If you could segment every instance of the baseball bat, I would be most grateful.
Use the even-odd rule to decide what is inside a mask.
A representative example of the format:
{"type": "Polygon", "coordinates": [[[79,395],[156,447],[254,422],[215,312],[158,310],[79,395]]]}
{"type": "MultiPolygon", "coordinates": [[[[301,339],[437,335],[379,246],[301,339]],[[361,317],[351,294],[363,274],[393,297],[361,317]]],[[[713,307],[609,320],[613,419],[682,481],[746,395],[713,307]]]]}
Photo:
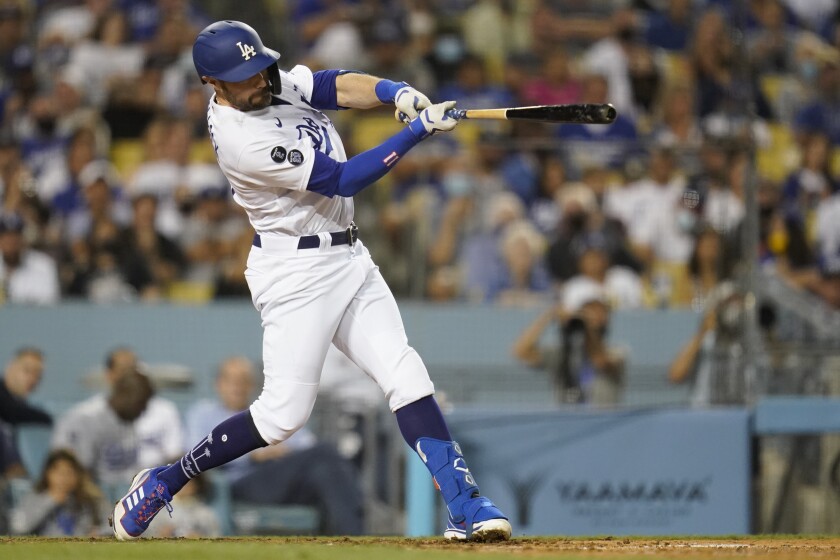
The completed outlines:
{"type": "Polygon", "coordinates": [[[445,112],[448,117],[458,119],[491,119],[502,120],[519,119],[558,123],[591,124],[608,124],[613,123],[617,115],[616,109],[610,104],[566,104],[564,105],[551,105],[490,109],[452,109],[445,112]]]}

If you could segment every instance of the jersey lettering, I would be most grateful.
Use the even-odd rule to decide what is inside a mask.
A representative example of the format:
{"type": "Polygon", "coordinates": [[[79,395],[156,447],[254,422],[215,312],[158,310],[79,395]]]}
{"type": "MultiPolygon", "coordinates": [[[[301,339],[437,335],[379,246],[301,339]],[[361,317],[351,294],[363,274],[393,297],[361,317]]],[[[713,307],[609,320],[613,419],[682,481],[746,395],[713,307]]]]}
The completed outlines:
{"type": "Polygon", "coordinates": [[[303,119],[306,124],[301,124],[296,126],[298,133],[298,139],[302,139],[304,133],[309,136],[315,149],[321,151],[327,155],[329,155],[333,148],[327,132],[324,127],[320,127],[312,118],[304,117],[303,119]],[[321,148],[325,143],[325,149],[321,148]]]}

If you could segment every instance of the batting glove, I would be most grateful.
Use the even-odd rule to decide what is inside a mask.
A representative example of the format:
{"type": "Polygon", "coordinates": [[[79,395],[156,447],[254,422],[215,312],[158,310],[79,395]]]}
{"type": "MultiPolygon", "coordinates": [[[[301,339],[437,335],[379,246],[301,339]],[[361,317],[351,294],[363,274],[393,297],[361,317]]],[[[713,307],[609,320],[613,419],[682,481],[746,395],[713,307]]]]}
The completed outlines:
{"type": "Polygon", "coordinates": [[[449,131],[455,128],[459,121],[446,115],[446,111],[455,108],[456,101],[447,101],[432,105],[422,111],[417,118],[413,119],[409,125],[413,133],[421,140],[439,131],[449,131]]]}
{"type": "Polygon", "coordinates": [[[433,105],[427,96],[410,86],[406,85],[397,91],[394,97],[394,103],[396,107],[395,115],[396,119],[404,123],[408,123],[418,116],[419,112],[433,105]]]}

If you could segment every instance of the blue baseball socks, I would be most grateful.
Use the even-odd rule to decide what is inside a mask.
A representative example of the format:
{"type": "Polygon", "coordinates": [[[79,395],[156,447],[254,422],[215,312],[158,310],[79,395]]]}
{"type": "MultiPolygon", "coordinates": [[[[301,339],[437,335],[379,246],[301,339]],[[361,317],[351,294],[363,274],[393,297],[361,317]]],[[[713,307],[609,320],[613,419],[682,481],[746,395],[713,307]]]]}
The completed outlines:
{"type": "Polygon", "coordinates": [[[157,477],[159,481],[164,482],[171,495],[176,494],[190,479],[207,470],[227,463],[255,449],[267,446],[257,430],[249,410],[245,410],[227,419],[217,426],[189,452],[178,461],[159,473],[157,477]]]}

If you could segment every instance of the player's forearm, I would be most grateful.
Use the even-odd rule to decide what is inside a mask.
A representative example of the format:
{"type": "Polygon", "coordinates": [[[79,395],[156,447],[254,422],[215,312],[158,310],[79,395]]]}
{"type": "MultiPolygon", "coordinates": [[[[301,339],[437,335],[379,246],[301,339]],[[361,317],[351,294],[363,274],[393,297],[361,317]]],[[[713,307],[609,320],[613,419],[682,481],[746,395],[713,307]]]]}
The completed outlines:
{"type": "Polygon", "coordinates": [[[347,108],[366,109],[372,108],[383,104],[376,92],[377,83],[382,79],[370,75],[357,73],[347,73],[338,75],[335,81],[337,102],[338,106],[347,108]]]}
{"type": "Polygon", "coordinates": [[[418,119],[378,146],[355,156],[346,162],[337,162],[320,152],[316,152],[316,161],[307,189],[329,197],[337,195],[345,197],[353,196],[367,186],[375,182],[386,174],[400,158],[422,139],[425,131],[418,119]]]}

